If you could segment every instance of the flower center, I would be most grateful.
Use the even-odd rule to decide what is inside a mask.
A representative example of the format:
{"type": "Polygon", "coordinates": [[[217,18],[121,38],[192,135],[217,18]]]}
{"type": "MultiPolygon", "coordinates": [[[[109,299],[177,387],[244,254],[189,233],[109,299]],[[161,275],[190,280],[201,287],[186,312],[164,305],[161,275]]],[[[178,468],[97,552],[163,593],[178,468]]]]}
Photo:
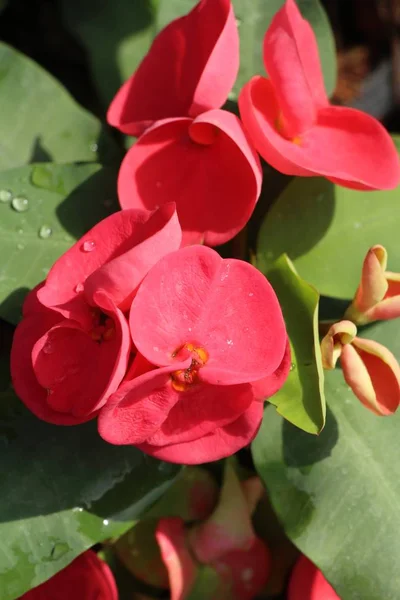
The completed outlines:
{"type": "Polygon", "coordinates": [[[185,343],[182,347],[178,348],[173,354],[174,358],[178,356],[183,359],[191,357],[192,358],[190,366],[184,370],[178,370],[171,373],[172,387],[177,391],[185,391],[198,380],[198,372],[201,367],[205,365],[209,358],[208,353],[203,347],[197,346],[191,343],[185,343]]]}
{"type": "Polygon", "coordinates": [[[104,341],[108,341],[114,336],[115,332],[115,328],[113,320],[107,315],[98,309],[94,308],[91,312],[92,316],[92,327],[90,333],[92,339],[100,344],[104,341]]]}

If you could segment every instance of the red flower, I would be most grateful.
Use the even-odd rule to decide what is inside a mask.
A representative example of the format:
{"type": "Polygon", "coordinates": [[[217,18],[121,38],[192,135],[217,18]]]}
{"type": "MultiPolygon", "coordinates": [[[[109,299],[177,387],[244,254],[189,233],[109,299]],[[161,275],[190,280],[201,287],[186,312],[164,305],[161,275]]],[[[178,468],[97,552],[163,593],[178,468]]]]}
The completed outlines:
{"type": "Polygon", "coordinates": [[[156,538],[160,548],[163,561],[168,571],[171,594],[171,600],[183,600],[189,598],[204,565],[215,571],[213,579],[215,590],[207,589],[209,600],[252,600],[262,589],[268,580],[270,569],[270,553],[264,542],[255,535],[250,517],[262,493],[262,484],[256,476],[240,484],[233,468],[227,464],[219,502],[214,511],[206,521],[187,529],[181,518],[164,518],[159,521],[156,531],[156,538]],[[249,498],[249,488],[252,492],[249,498]]]}
{"type": "Polygon", "coordinates": [[[118,179],[118,194],[122,208],[143,208],[151,210],[168,202],[172,199],[176,202],[179,219],[183,232],[184,243],[203,243],[214,246],[226,242],[244,227],[251,215],[261,190],[262,174],[258,156],[249,143],[238,118],[229,112],[218,110],[211,110],[194,119],[185,118],[167,119],[158,123],[148,130],[127,153],[122,163],[118,179]]]}
{"type": "Polygon", "coordinates": [[[130,326],[133,341],[139,352],[134,370],[100,413],[98,430],[104,439],[114,444],[134,444],[147,453],[168,461],[189,464],[202,463],[228,456],[248,444],[256,434],[262,418],[263,404],[257,400],[260,390],[254,391],[252,385],[263,379],[263,388],[267,390],[269,378],[274,391],[283,384],[288,374],[287,337],[281,310],[274,291],[263,275],[248,263],[231,259],[223,260],[214,250],[201,246],[193,246],[172,253],[160,260],[151,270],[143,282],[133,302],[130,315],[130,326]],[[276,380],[277,370],[280,378],[279,386],[276,380]],[[282,361],[287,367],[280,369],[282,361]]]}
{"type": "Polygon", "coordinates": [[[147,55],[131,78],[122,86],[110,106],[107,117],[109,123],[127,134],[138,136],[148,127],[160,119],[175,117],[194,117],[209,109],[222,107],[236,78],[239,66],[239,39],[233,11],[230,0],[201,0],[189,14],[173,21],[164,29],[156,37],[147,55]]]}
{"type": "Polygon", "coordinates": [[[288,600],[340,600],[340,598],[325,578],[320,570],[305,556],[301,556],[295,566],[290,579],[288,590],[288,600]]]}
{"type": "Polygon", "coordinates": [[[264,63],[269,78],[257,76],[252,78],[241,91],[239,102],[241,116],[248,132],[259,153],[276,169],[288,175],[312,176],[321,175],[338,184],[357,189],[392,189],[398,185],[400,177],[399,157],[391,138],[379,122],[372,117],[355,109],[331,106],[325,93],[316,39],[309,23],[302,18],[294,0],[286,0],[285,5],[276,14],[264,38],[264,63]]]}
{"type": "Polygon", "coordinates": [[[64,569],[42,584],[23,595],[20,600],[118,600],[118,593],[115,581],[112,573],[107,564],[102,561],[93,551],[87,551],[79,556],[64,569]]]}
{"type": "Polygon", "coordinates": [[[33,413],[45,421],[66,425],[81,423],[95,417],[110,395],[115,392],[126,373],[131,344],[128,324],[123,312],[129,309],[133,297],[144,276],[154,263],[167,252],[179,248],[181,241],[181,232],[173,205],[169,204],[155,213],[133,210],[117,213],[100,222],[58,260],[50,271],[46,281],[30,293],[24,305],[24,318],[16,330],[11,355],[11,372],[16,393],[33,413]]]}

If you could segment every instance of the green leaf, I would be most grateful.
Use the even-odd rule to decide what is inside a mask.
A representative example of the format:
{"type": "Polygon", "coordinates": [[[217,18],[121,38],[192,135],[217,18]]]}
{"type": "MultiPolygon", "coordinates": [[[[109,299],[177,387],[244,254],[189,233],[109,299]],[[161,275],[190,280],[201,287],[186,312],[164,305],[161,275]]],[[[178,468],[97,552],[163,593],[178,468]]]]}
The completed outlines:
{"type": "Polygon", "coordinates": [[[95,82],[105,107],[109,104],[116,92],[124,81],[134,72],[149,48],[156,32],[155,16],[158,0],[120,0],[114,3],[106,1],[92,0],[87,0],[83,3],[69,0],[59,0],[68,26],[86,48],[95,82]]]}
{"type": "MultiPolygon", "coordinates": [[[[242,87],[254,75],[265,75],[265,69],[262,56],[262,49],[264,36],[275,14],[284,5],[284,0],[233,0],[234,8],[240,35],[240,71],[232,93],[230,95],[230,99],[236,99],[242,87]]],[[[323,8],[318,0],[297,0],[298,5],[304,17],[309,21],[313,28],[317,38],[327,92],[330,96],[334,91],[336,80],[336,55],[334,41],[329,21],[323,8]]],[[[158,30],[173,19],[186,13],[196,4],[196,0],[161,0],[158,18],[158,30]]]]}
{"type": "Polygon", "coordinates": [[[323,387],[324,377],[321,359],[318,328],[318,311],[319,295],[315,289],[299,277],[288,256],[284,255],[278,259],[267,273],[268,279],[274,288],[279,300],[285,320],[291,345],[292,361],[291,370],[284,387],[268,401],[276,406],[279,413],[298,427],[310,433],[318,434],[324,426],[326,408],[323,387]]]}
{"type": "Polygon", "coordinates": [[[68,564],[79,554],[94,544],[107,538],[120,535],[129,529],[137,518],[164,492],[178,471],[179,467],[152,459],[133,447],[120,447],[107,444],[98,435],[95,422],[73,427],[50,426],[31,415],[9,390],[0,395],[0,580],[1,600],[12,600],[53,575],[68,564]]]}
{"type": "Polygon", "coordinates": [[[19,321],[22,301],[27,291],[46,277],[48,271],[56,259],[70,247],[75,240],[80,237],[95,224],[116,208],[115,193],[116,172],[111,168],[92,163],[63,165],[41,163],[0,172],[0,199],[6,200],[0,202],[0,254],[3,258],[0,274],[0,317],[14,323],[19,321]],[[20,209],[28,208],[22,212],[15,210],[13,206],[20,209]]]}
{"type": "MultiPolygon", "coordinates": [[[[345,383],[341,371],[337,369],[327,373],[325,390],[328,404],[327,423],[320,437],[310,436],[296,429],[269,409],[264,419],[260,433],[253,444],[253,456],[257,470],[263,479],[275,510],[290,539],[322,569],[342,600],[397,600],[400,587],[400,576],[396,567],[400,554],[400,470],[398,458],[400,451],[400,411],[393,417],[377,417],[362,406],[345,383]]],[[[397,356],[400,351],[400,329],[398,323],[387,322],[365,329],[364,336],[385,343],[397,356]]]]}
{"type": "Polygon", "coordinates": [[[109,133],[96,118],[79,106],[57,80],[30,59],[3,43],[0,43],[0,93],[2,105],[0,115],[0,169],[7,169],[31,162],[52,161],[61,163],[76,161],[99,161],[105,163],[119,159],[119,150],[109,133]]]}
{"type": "Polygon", "coordinates": [[[400,257],[398,241],[398,225],[400,218],[399,187],[392,191],[366,192],[347,189],[335,185],[324,179],[318,178],[296,178],[284,191],[273,206],[265,219],[259,234],[257,259],[261,269],[266,270],[284,251],[290,256],[299,274],[316,287],[321,294],[346,299],[352,298],[359,283],[363,261],[369,248],[378,243],[386,247],[389,254],[389,269],[398,271],[400,257]]]}

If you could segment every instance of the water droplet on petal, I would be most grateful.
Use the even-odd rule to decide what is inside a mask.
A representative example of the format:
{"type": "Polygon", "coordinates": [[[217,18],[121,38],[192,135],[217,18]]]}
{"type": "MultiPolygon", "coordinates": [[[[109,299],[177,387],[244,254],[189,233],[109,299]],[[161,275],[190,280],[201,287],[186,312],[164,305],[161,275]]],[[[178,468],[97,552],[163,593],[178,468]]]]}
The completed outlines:
{"type": "Polygon", "coordinates": [[[242,581],[248,581],[252,579],[254,574],[253,571],[253,569],[249,568],[247,568],[242,571],[241,576],[242,581]]]}
{"type": "Polygon", "coordinates": [[[228,345],[231,346],[233,345],[233,341],[232,339],[228,339],[227,342],[228,345]]]}
{"type": "Polygon", "coordinates": [[[81,283],[79,283],[75,286],[74,291],[77,293],[81,293],[84,289],[84,285],[81,283]]]}
{"type": "Polygon", "coordinates": [[[54,348],[52,344],[48,341],[43,347],[43,350],[44,354],[50,355],[51,354],[54,352],[54,348]]]}
{"type": "Polygon", "coordinates": [[[19,243],[18,243],[16,247],[18,251],[19,250],[24,250],[25,246],[23,244],[19,243]]]}
{"type": "Polygon", "coordinates": [[[251,292],[247,295],[250,297],[253,297],[254,295],[255,294],[251,292]]]}
{"type": "Polygon", "coordinates": [[[45,224],[41,226],[38,232],[38,234],[41,239],[45,239],[49,238],[52,234],[52,229],[47,225],[45,224]]]}
{"type": "Polygon", "coordinates": [[[29,206],[29,202],[27,198],[22,196],[16,196],[12,199],[11,204],[12,208],[17,212],[24,212],[28,210],[29,206]]]}
{"type": "Polygon", "coordinates": [[[94,250],[95,248],[95,242],[91,240],[87,240],[82,244],[81,249],[85,252],[90,252],[94,250]]]}
{"type": "Polygon", "coordinates": [[[0,202],[2,203],[6,203],[10,202],[13,196],[11,190],[5,189],[1,189],[0,192],[0,202]]]}

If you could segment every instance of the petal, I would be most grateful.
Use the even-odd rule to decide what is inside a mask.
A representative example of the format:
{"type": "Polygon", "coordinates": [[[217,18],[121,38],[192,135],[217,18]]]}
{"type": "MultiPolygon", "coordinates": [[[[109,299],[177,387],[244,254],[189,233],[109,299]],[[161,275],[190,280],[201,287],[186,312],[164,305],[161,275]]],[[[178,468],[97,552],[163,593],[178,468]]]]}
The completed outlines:
{"type": "Polygon", "coordinates": [[[69,600],[74,597],[77,600],[118,600],[118,591],[114,577],[108,565],[97,556],[93,551],[89,550],[79,556],[65,568],[39,586],[31,590],[22,596],[20,600],[69,600]]]}
{"type": "Polygon", "coordinates": [[[325,92],[321,66],[316,38],[310,25],[302,16],[294,0],[287,0],[284,5],[275,15],[265,35],[263,48],[264,64],[274,87],[283,116],[285,127],[285,134],[289,137],[295,137],[315,124],[318,108],[328,105],[328,100],[325,92]]]}
{"type": "Polygon", "coordinates": [[[37,313],[48,313],[49,309],[41,303],[38,297],[38,293],[40,289],[44,286],[45,282],[41,282],[27,294],[26,298],[25,298],[22,310],[23,317],[26,317],[32,314],[37,313]]]}
{"type": "Polygon", "coordinates": [[[122,163],[118,179],[118,194],[122,208],[138,208],[151,210],[174,199],[186,243],[205,242],[208,246],[224,243],[233,237],[249,220],[261,190],[262,173],[258,157],[248,140],[239,119],[233,114],[220,110],[211,110],[194,120],[182,118],[162,121],[148,130],[128,152],[122,163]]]}
{"type": "Polygon", "coordinates": [[[171,594],[171,600],[183,600],[187,597],[195,581],[198,568],[193,559],[186,545],[186,538],[183,520],[177,517],[163,518],[158,523],[155,535],[160,548],[163,561],[168,571],[171,594]]]}
{"type": "MultiPolygon", "coordinates": [[[[149,264],[159,258],[159,245],[164,240],[167,252],[178,247],[179,231],[172,205],[157,213],[140,210],[129,210],[116,213],[103,220],[94,227],[63,255],[58,260],[49,272],[45,285],[37,294],[40,302],[47,306],[56,307],[67,318],[74,317],[77,310],[77,300],[86,305],[86,301],[82,293],[86,279],[98,269],[111,262],[115,270],[115,281],[123,287],[119,290],[112,287],[113,281],[109,281],[111,266],[106,271],[102,282],[112,300],[115,293],[115,303],[122,302],[140,282],[146,271],[142,272],[141,267],[147,268],[146,261],[135,268],[135,247],[144,242],[149,236],[156,247],[154,257],[150,253],[150,248],[146,246],[150,254],[149,264]],[[126,277],[124,286],[123,277],[124,272],[126,277]]],[[[89,299],[94,287],[88,286],[89,299]]],[[[143,260],[143,252],[139,249],[140,260],[143,260]]]]}
{"type": "Polygon", "coordinates": [[[288,600],[341,600],[332,587],[325,578],[320,570],[305,556],[301,556],[294,568],[290,580],[288,590],[288,600]]]}
{"type": "Polygon", "coordinates": [[[224,478],[219,500],[217,506],[207,520],[191,528],[189,535],[190,545],[198,561],[204,564],[211,564],[221,558],[225,554],[234,550],[246,549],[251,546],[255,538],[246,496],[244,494],[239,480],[232,465],[228,461],[225,465],[224,478]]]}
{"type": "Polygon", "coordinates": [[[366,189],[393,189],[398,185],[400,178],[400,167],[399,158],[393,142],[386,130],[376,119],[358,110],[342,107],[328,107],[319,110],[317,124],[306,131],[299,137],[291,140],[285,138],[278,132],[279,105],[271,81],[256,76],[243,89],[239,98],[241,117],[252,141],[263,158],[278,170],[286,174],[305,176],[322,175],[334,181],[340,180],[339,184],[354,187],[354,183],[366,189]]]}
{"type": "MultiPolygon", "coordinates": [[[[213,565],[217,572],[226,579],[231,581],[231,585],[232,593],[231,597],[239,600],[253,600],[262,591],[268,580],[271,569],[271,556],[267,547],[263,541],[254,537],[250,547],[231,551],[226,554],[216,561],[213,565]]],[[[318,600],[326,600],[322,597],[318,600]]]]}
{"type": "Polygon", "coordinates": [[[90,304],[99,304],[99,292],[105,292],[108,298],[112,298],[115,304],[123,311],[129,311],[133,296],[144,277],[153,265],[166,254],[179,248],[182,240],[182,234],[174,203],[168,203],[152,213],[147,222],[143,225],[141,234],[142,240],[135,245],[131,250],[111,260],[92,273],[85,282],[85,295],[90,304]]]}
{"type": "Polygon", "coordinates": [[[388,289],[388,284],[385,275],[385,271],[387,263],[387,252],[383,246],[377,245],[369,249],[364,261],[362,269],[361,281],[351,305],[346,310],[345,316],[358,324],[370,321],[364,313],[374,306],[383,299],[388,289]]]}
{"type": "Polygon", "coordinates": [[[385,320],[397,318],[400,316],[400,274],[386,271],[385,274],[385,279],[387,283],[387,290],[384,299],[371,308],[366,315],[367,321],[380,320],[385,320]]]}
{"type": "Polygon", "coordinates": [[[357,333],[357,327],[350,320],[344,320],[332,325],[329,329],[327,333],[321,341],[322,364],[324,369],[331,370],[335,368],[337,360],[341,355],[343,350],[343,346],[352,342],[357,333]]]}
{"type": "Polygon", "coordinates": [[[247,445],[253,440],[260,426],[263,414],[263,407],[261,403],[257,402],[253,402],[249,409],[233,423],[224,427],[215,430],[211,433],[194,441],[162,447],[152,446],[146,443],[138,445],[139,449],[146,453],[159,459],[174,463],[190,465],[191,464],[199,464],[217,460],[224,458],[233,454],[247,445]]]}
{"type": "Polygon", "coordinates": [[[289,339],[287,338],[286,346],[284,355],[280,365],[272,374],[252,383],[252,388],[255,399],[262,401],[266,400],[279,391],[284,384],[290,371],[291,363],[291,352],[289,339]]]}
{"type": "Polygon", "coordinates": [[[158,34],[146,56],[135,73],[121,88],[112,102],[107,115],[108,122],[125,133],[136,136],[141,135],[146,128],[157,120],[174,117],[195,116],[209,109],[217,108],[223,105],[235,81],[239,66],[239,39],[232,6],[230,0],[201,0],[188,15],[173,21],[158,34]]]}
{"type": "Polygon", "coordinates": [[[161,446],[193,441],[211,432],[216,428],[222,427],[234,421],[248,409],[253,400],[252,388],[248,383],[234,386],[215,386],[201,383],[189,387],[186,391],[178,392],[180,398],[171,409],[166,419],[155,433],[146,439],[147,443],[156,446],[161,446]]]}
{"type": "Polygon", "coordinates": [[[71,414],[64,414],[53,410],[47,401],[48,395],[47,390],[40,385],[33,369],[31,354],[34,345],[47,331],[60,322],[61,315],[47,308],[47,314],[39,317],[35,314],[25,318],[18,326],[14,335],[13,344],[11,352],[11,373],[13,385],[17,395],[32,413],[41,419],[47,422],[62,425],[74,425],[88,420],[94,417],[94,413],[79,418],[71,414]]]}
{"type": "Polygon", "coordinates": [[[187,368],[190,364],[190,360],[176,365],[150,371],[129,381],[124,382],[109,400],[99,415],[98,428],[101,437],[110,443],[120,445],[141,443],[158,430],[172,408],[180,398],[180,394],[171,385],[170,374],[172,370],[187,368]]]}
{"type": "Polygon", "coordinates": [[[204,348],[209,356],[208,362],[199,371],[199,377],[208,383],[230,385],[255,381],[272,373],[279,367],[285,351],[287,335],[280,307],[276,295],[266,278],[249,263],[232,259],[223,260],[214,250],[200,246],[192,246],[170,254],[164,258],[149,272],[132,304],[130,319],[132,337],[137,348],[150,362],[160,365],[173,364],[176,351],[189,342],[204,348]],[[153,327],[149,330],[148,322],[153,322],[153,327]]]}
{"type": "Polygon", "coordinates": [[[32,364],[38,383],[48,391],[47,405],[55,411],[67,415],[71,414],[77,418],[85,417],[102,407],[110,395],[114,392],[125,375],[130,349],[130,339],[128,326],[122,313],[117,310],[113,316],[114,330],[111,338],[100,341],[96,341],[73,321],[64,321],[52,327],[36,342],[32,349],[32,364]]]}
{"type": "Polygon", "coordinates": [[[385,347],[374,341],[358,338],[354,338],[352,345],[344,346],[341,358],[341,363],[345,380],[359,400],[374,413],[380,416],[384,416],[395,412],[400,402],[400,368],[393,354],[385,347]]]}

